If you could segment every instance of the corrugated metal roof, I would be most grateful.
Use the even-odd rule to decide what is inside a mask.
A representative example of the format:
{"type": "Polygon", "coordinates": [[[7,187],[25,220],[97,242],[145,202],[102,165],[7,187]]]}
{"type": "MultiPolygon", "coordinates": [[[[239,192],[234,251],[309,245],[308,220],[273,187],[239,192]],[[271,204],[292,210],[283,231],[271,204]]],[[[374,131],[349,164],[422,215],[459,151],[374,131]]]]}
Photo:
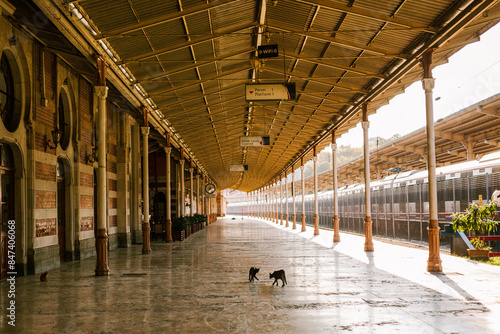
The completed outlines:
{"type": "MultiPolygon", "coordinates": [[[[271,1],[225,0],[208,1],[186,0],[169,1],[151,0],[87,0],[73,3],[97,30],[96,40],[104,40],[116,54],[117,64],[126,67],[192,151],[194,156],[220,188],[237,188],[244,191],[255,190],[290,168],[302,156],[311,158],[311,145],[318,145],[318,150],[330,144],[329,131],[334,127],[340,136],[358,123],[361,104],[369,100],[369,114],[373,112],[413,82],[423,77],[417,58],[425,49],[437,47],[434,53],[434,64],[445,62],[448,57],[500,20],[499,1],[407,0],[358,0],[354,1],[306,0],[278,0],[275,7],[271,1]],[[244,97],[245,84],[253,81],[262,83],[295,82],[297,91],[297,101],[247,102],[244,97]],[[244,148],[239,146],[239,137],[246,135],[257,136],[268,135],[272,141],[270,147],[244,148]],[[257,45],[277,44],[280,56],[274,59],[260,60],[255,58],[257,45]],[[250,169],[242,174],[229,172],[229,164],[248,164],[250,169]]],[[[68,7],[60,5],[61,11],[67,11],[68,7]]],[[[166,127],[157,130],[164,134],[166,127]]]]}

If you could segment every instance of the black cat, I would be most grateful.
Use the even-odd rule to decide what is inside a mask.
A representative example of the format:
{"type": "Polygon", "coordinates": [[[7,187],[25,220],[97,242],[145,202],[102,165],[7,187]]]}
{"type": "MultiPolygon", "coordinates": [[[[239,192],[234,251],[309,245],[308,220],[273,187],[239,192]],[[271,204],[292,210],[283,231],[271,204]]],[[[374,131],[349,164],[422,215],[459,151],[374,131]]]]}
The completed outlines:
{"type": "Polygon", "coordinates": [[[47,271],[46,271],[40,275],[40,281],[43,282],[47,282],[48,280],[48,276],[49,272],[47,271]]]}
{"type": "Polygon", "coordinates": [[[257,279],[256,275],[259,271],[259,268],[251,267],[249,271],[249,280],[251,283],[254,279],[254,278],[258,280],[258,277],[257,279]]]}
{"type": "Polygon", "coordinates": [[[287,283],[284,270],[277,270],[279,271],[275,271],[271,274],[270,272],[269,277],[270,279],[274,278],[275,280],[273,283],[274,286],[275,282],[278,287],[278,279],[281,279],[283,284],[282,287],[287,283]]]}

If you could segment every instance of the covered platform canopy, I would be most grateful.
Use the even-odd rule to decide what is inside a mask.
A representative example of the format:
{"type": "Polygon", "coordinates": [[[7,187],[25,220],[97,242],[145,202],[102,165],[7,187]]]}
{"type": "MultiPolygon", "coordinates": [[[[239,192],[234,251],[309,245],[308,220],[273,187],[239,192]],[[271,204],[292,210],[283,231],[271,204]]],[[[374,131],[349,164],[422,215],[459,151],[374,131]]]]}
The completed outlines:
{"type": "MultiPolygon", "coordinates": [[[[103,57],[108,65],[108,79],[136,108],[147,107],[151,116],[149,121],[157,133],[154,145],[165,145],[163,138],[170,132],[174,146],[184,148],[187,156],[222,189],[229,188],[251,191],[261,188],[277,176],[290,169],[304,157],[306,161],[312,156],[312,146],[322,149],[330,143],[331,130],[335,129],[338,137],[360,122],[362,105],[368,102],[368,114],[373,113],[412,83],[423,78],[420,60],[424,52],[434,48],[432,67],[445,63],[450,56],[468,44],[478,40],[479,36],[500,20],[500,5],[499,1],[405,0],[384,1],[362,0],[329,1],[325,0],[224,0],[210,1],[180,0],[174,1],[106,0],[56,1],[32,0],[87,59],[93,62],[96,55],[103,57]],[[252,83],[295,83],[296,98],[282,101],[248,101],[245,97],[245,85],[252,83]],[[270,146],[240,147],[240,137],[269,136],[270,146]],[[275,45],[279,56],[272,58],[260,58],[257,51],[261,45],[275,45]],[[230,172],[230,165],[248,165],[248,172],[230,172]]],[[[53,51],[77,67],[82,60],[54,47],[53,51]]],[[[450,148],[450,152],[460,154],[464,152],[450,148]]]]}
{"type": "MultiPolygon", "coordinates": [[[[500,151],[500,93],[438,120],[434,124],[436,139],[436,165],[439,167],[482,158],[484,155],[500,151]]],[[[371,175],[371,181],[383,178],[390,174],[403,171],[418,170],[423,170],[427,168],[426,141],[426,132],[424,126],[394,141],[375,148],[370,151],[371,175]]],[[[338,167],[339,186],[362,182],[363,176],[363,155],[343,164],[338,167]]],[[[332,189],[332,170],[318,174],[319,190],[332,189]]],[[[308,189],[313,188],[313,177],[305,179],[305,184],[308,189]]]]}

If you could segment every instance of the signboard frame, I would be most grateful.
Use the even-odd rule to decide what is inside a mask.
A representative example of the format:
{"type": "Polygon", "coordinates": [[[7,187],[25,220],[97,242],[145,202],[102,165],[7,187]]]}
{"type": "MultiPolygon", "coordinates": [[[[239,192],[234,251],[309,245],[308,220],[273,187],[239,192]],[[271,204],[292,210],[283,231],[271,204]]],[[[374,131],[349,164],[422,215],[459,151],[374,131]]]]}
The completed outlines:
{"type": "Polygon", "coordinates": [[[252,102],[269,101],[296,101],[297,96],[296,95],[296,85],[294,81],[289,83],[257,83],[245,84],[245,97],[246,101],[252,102]],[[257,85],[258,86],[266,87],[268,89],[276,89],[277,92],[283,90],[283,87],[287,92],[290,98],[285,99],[268,97],[264,97],[256,98],[252,91],[250,87],[256,87],[252,89],[256,89],[257,85]]]}

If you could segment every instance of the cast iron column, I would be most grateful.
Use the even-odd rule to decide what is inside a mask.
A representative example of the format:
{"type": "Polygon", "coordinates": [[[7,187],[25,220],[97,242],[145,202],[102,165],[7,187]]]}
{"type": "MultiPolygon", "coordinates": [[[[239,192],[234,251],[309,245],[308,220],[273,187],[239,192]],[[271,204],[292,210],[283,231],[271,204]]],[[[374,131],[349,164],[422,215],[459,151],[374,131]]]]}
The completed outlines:
{"type": "Polygon", "coordinates": [[[296,206],[295,199],[295,175],[294,166],[292,166],[292,194],[293,208],[292,225],[292,229],[296,229],[296,209],[295,204],[296,206]]]}
{"type": "Polygon", "coordinates": [[[144,126],[140,128],[143,136],[143,181],[143,222],[142,226],[143,234],[143,246],[142,253],[147,254],[151,253],[150,240],[150,230],[151,230],[149,222],[149,172],[148,149],[148,141],[149,129],[147,119],[147,109],[145,108],[143,109],[144,117],[144,126]]]}
{"type": "Polygon", "coordinates": [[[283,180],[280,174],[279,187],[279,203],[280,221],[280,225],[283,225],[283,209],[282,205],[283,193],[282,185],[283,187],[283,180]]]}
{"type": "Polygon", "coordinates": [[[319,235],[319,226],[318,207],[318,190],[317,169],[317,157],[316,144],[313,148],[313,153],[314,185],[314,235],[319,235]]]}
{"type": "Polygon", "coordinates": [[[367,112],[368,104],[365,102],[362,107],[363,112],[363,116],[362,125],[364,137],[364,165],[365,187],[365,240],[364,249],[366,252],[370,252],[374,251],[374,247],[372,239],[372,232],[371,209],[370,184],[370,176],[369,153],[369,149],[368,134],[369,124],[367,112]]]}
{"type": "Polygon", "coordinates": [[[196,194],[196,214],[200,214],[200,202],[201,204],[200,195],[200,172],[198,168],[196,178],[197,189],[196,194]]]}
{"type": "Polygon", "coordinates": [[[435,80],[432,76],[431,66],[433,49],[429,49],[424,54],[421,60],[424,73],[424,78],[422,79],[423,89],[425,90],[426,112],[427,152],[429,191],[429,224],[428,228],[429,248],[429,257],[427,267],[427,272],[442,272],[442,267],[439,250],[439,232],[440,228],[438,224],[437,191],[436,168],[435,145],[433,110],[433,91],[435,80]]]}
{"type": "Polygon", "coordinates": [[[106,223],[107,218],[106,207],[107,209],[106,184],[106,157],[107,123],[106,100],[108,89],[106,85],[105,78],[106,62],[100,57],[96,58],[98,66],[98,72],[99,76],[98,85],[94,87],[98,102],[98,116],[97,128],[98,140],[97,144],[98,158],[97,185],[97,219],[96,262],[95,276],[105,276],[109,275],[108,258],[108,239],[106,223]]]}
{"type": "Polygon", "coordinates": [[[170,139],[170,134],[167,134],[167,147],[165,147],[166,159],[166,217],[166,242],[173,242],[172,236],[171,215],[171,165],[170,158],[171,154],[170,139]]]}
{"type": "Polygon", "coordinates": [[[189,170],[190,174],[190,216],[193,216],[194,210],[194,181],[193,175],[194,171],[192,160],[190,162],[190,166],[189,170]]]}
{"type": "Polygon", "coordinates": [[[276,179],[274,183],[274,222],[277,224],[279,224],[279,220],[280,216],[278,209],[278,179],[276,179]]]}
{"type": "Polygon", "coordinates": [[[337,147],[335,133],[335,128],[332,132],[332,155],[333,177],[333,202],[334,212],[333,223],[334,231],[333,242],[340,242],[339,226],[338,209],[338,185],[337,168],[337,164],[336,153],[337,147]]]}
{"type": "Polygon", "coordinates": [[[302,156],[301,161],[301,181],[302,193],[301,191],[302,197],[302,211],[301,222],[302,226],[301,228],[301,232],[305,232],[306,230],[306,225],[305,206],[305,190],[304,171],[304,161],[302,156]]]}
{"type": "Polygon", "coordinates": [[[184,177],[185,179],[184,170],[184,166],[185,162],[183,154],[183,149],[181,149],[181,160],[179,161],[181,168],[180,179],[181,177],[181,189],[180,193],[181,197],[179,200],[181,212],[181,216],[185,216],[186,212],[185,207],[185,184],[184,177]]]}
{"type": "Polygon", "coordinates": [[[288,187],[287,172],[285,171],[285,207],[285,214],[286,212],[285,219],[285,227],[289,227],[288,218],[289,220],[288,211],[288,187]]]}

